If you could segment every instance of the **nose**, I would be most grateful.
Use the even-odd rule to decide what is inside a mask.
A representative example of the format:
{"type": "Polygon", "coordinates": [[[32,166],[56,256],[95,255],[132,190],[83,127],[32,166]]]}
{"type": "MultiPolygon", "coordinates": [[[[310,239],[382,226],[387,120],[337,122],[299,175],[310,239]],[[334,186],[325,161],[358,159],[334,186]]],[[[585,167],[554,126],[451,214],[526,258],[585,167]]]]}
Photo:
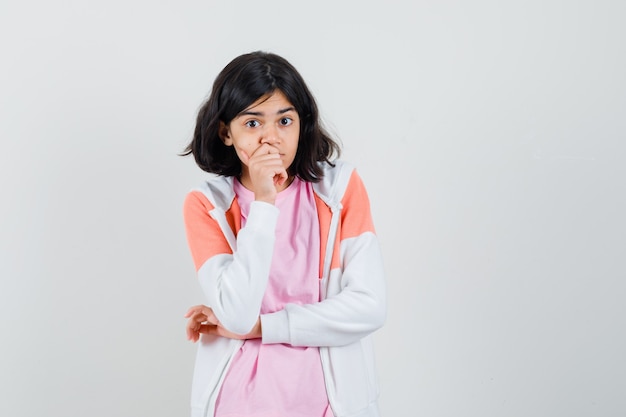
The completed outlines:
{"type": "Polygon", "coordinates": [[[271,125],[265,125],[263,130],[262,132],[261,143],[268,143],[266,144],[273,145],[279,143],[280,139],[279,138],[278,131],[276,126],[269,124],[271,125]]]}

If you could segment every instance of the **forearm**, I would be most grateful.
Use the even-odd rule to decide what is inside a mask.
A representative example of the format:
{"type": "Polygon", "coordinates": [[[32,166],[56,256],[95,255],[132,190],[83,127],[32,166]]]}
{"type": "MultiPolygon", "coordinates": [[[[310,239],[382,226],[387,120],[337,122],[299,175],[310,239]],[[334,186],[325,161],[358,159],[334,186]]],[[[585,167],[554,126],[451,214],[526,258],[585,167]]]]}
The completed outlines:
{"type": "Polygon", "coordinates": [[[296,346],[340,346],[352,343],[366,336],[381,327],[385,320],[385,309],[383,303],[373,300],[368,308],[354,310],[343,308],[348,294],[344,294],[315,304],[303,305],[289,304],[282,310],[278,312],[261,316],[263,343],[286,343],[296,346]],[[339,318],[342,310],[346,314],[339,318]]]}
{"type": "Polygon", "coordinates": [[[273,253],[275,228],[277,217],[277,209],[269,204],[259,203],[253,203],[248,220],[245,227],[241,229],[237,237],[237,247],[234,254],[222,254],[214,256],[206,262],[198,271],[200,284],[207,298],[207,302],[224,328],[238,334],[246,334],[252,329],[258,318],[263,297],[266,287],[273,253]]]}
{"type": "Polygon", "coordinates": [[[378,246],[374,234],[367,234],[344,248],[343,254],[345,266],[343,271],[333,270],[331,280],[335,282],[341,282],[336,289],[330,288],[328,298],[320,302],[307,305],[287,304],[284,309],[274,313],[261,316],[264,343],[286,343],[296,346],[339,346],[352,343],[375,331],[382,326],[386,318],[386,296],[383,267],[378,246]]]}

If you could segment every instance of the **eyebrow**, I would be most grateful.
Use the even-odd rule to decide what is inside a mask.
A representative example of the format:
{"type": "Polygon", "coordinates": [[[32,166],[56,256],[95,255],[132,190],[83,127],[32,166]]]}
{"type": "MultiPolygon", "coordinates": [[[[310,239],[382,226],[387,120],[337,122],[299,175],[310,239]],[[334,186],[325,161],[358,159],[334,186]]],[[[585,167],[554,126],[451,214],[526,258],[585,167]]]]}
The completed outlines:
{"type": "MultiPolygon", "coordinates": [[[[238,116],[250,115],[255,116],[264,116],[264,113],[260,112],[256,112],[248,110],[243,110],[238,116]]],[[[290,107],[278,110],[276,114],[279,115],[286,113],[290,111],[295,111],[295,108],[292,106],[290,107]]]]}

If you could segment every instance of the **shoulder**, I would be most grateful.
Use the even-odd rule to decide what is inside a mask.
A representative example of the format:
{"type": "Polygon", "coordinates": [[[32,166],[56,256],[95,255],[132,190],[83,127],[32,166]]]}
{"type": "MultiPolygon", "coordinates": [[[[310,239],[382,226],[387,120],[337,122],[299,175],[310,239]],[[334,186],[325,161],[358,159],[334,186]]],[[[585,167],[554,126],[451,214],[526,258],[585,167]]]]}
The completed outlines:
{"type": "Polygon", "coordinates": [[[230,207],[235,197],[233,183],[234,177],[218,176],[205,181],[198,187],[190,191],[187,195],[185,201],[185,206],[188,204],[194,205],[201,204],[209,210],[215,208],[219,208],[225,211],[230,207]]]}
{"type": "Polygon", "coordinates": [[[185,197],[183,204],[183,214],[184,218],[187,223],[192,223],[209,216],[210,211],[214,209],[214,206],[200,190],[191,190],[185,197]]]}
{"type": "Polygon", "coordinates": [[[343,160],[338,159],[331,163],[321,163],[323,174],[322,180],[314,185],[316,193],[328,204],[332,206],[337,204],[341,201],[344,194],[352,177],[356,171],[354,165],[343,160]]]}

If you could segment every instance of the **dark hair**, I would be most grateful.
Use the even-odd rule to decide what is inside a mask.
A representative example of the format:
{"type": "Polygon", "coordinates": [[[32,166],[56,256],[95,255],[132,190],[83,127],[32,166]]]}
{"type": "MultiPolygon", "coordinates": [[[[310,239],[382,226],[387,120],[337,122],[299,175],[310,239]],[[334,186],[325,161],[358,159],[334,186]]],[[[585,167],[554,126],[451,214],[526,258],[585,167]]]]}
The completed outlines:
{"type": "Polygon", "coordinates": [[[220,121],[227,125],[241,112],[257,100],[276,91],[281,91],[295,108],[300,118],[300,129],[298,146],[294,161],[288,169],[288,175],[296,175],[304,181],[318,182],[324,174],[318,162],[330,162],[333,154],[339,155],[340,147],[330,136],[322,126],[315,100],[298,71],[285,59],[275,54],[258,51],[239,56],[231,61],[220,73],[215,80],[210,96],[200,109],[198,114],[193,138],[182,155],[193,155],[198,166],[204,171],[227,176],[236,176],[241,174],[241,163],[233,147],[225,145],[219,135],[220,121]]]}

